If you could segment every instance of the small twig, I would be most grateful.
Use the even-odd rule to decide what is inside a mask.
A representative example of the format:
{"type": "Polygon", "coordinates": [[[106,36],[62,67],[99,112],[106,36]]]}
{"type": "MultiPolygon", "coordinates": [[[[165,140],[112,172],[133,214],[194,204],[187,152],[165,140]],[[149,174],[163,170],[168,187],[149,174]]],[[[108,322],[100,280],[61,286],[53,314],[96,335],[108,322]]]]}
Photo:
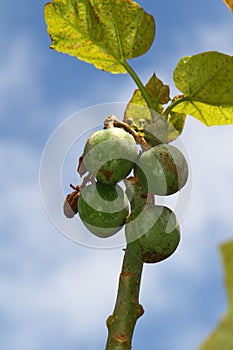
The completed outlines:
{"type": "Polygon", "coordinates": [[[74,186],[73,184],[70,184],[70,186],[73,190],[78,192],[80,188],[79,185],[74,186]]]}
{"type": "Polygon", "coordinates": [[[118,118],[114,115],[111,115],[107,117],[104,122],[104,126],[105,128],[120,127],[122,128],[133,136],[136,142],[137,143],[141,145],[144,150],[148,150],[150,147],[150,146],[146,141],[143,136],[138,133],[137,131],[132,128],[126,123],[117,119],[118,118]]]}
{"type": "Polygon", "coordinates": [[[148,150],[150,147],[150,146],[146,141],[142,135],[141,135],[132,128],[126,123],[117,119],[115,115],[110,115],[110,116],[106,118],[105,123],[104,121],[105,128],[116,127],[120,127],[122,128],[133,136],[136,142],[137,143],[141,145],[144,150],[148,150]]]}
{"type": "Polygon", "coordinates": [[[137,132],[128,125],[128,124],[118,120],[114,121],[114,127],[120,127],[124,128],[124,130],[128,132],[134,137],[135,141],[143,147],[143,149],[147,150],[151,147],[149,145],[144,138],[144,137],[137,132]]]}
{"type": "Polygon", "coordinates": [[[96,182],[94,177],[89,173],[88,174],[88,175],[84,177],[84,178],[81,185],[80,186],[80,191],[85,187],[88,182],[94,183],[96,182]]]}

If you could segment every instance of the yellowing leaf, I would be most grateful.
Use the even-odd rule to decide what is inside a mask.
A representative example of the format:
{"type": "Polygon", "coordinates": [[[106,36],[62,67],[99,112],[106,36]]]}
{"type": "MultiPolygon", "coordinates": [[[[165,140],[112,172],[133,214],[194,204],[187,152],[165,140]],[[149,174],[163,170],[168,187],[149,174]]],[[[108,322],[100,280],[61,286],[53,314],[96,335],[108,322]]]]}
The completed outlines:
{"type": "Polygon", "coordinates": [[[224,1],[226,4],[231,10],[233,13],[233,0],[224,0],[224,1]]]}
{"type": "Polygon", "coordinates": [[[124,120],[126,123],[128,118],[132,119],[135,125],[140,126],[140,120],[142,119],[147,120],[151,120],[151,113],[156,112],[161,112],[162,108],[161,104],[166,104],[170,99],[169,95],[170,91],[169,86],[164,84],[154,73],[148,82],[145,87],[150,97],[154,107],[154,111],[150,111],[150,110],[147,106],[147,104],[142,95],[139,89],[136,89],[130,101],[127,106],[124,117],[124,120]]]}
{"type": "Polygon", "coordinates": [[[233,124],[233,57],[213,51],[187,57],[185,57],[180,60],[174,72],[174,81],[177,87],[184,95],[182,102],[176,105],[172,110],[176,112],[189,114],[195,117],[208,126],[215,125],[233,124]]]}
{"type": "Polygon", "coordinates": [[[203,123],[208,126],[219,125],[233,124],[233,105],[221,105],[219,106],[211,105],[201,102],[193,100],[189,101],[188,100],[182,102],[175,107],[171,110],[178,113],[185,113],[195,117],[197,119],[203,123]]]}
{"type": "Polygon", "coordinates": [[[225,275],[226,287],[229,300],[229,306],[228,310],[226,314],[220,322],[216,329],[205,342],[200,348],[200,350],[233,350],[233,241],[229,241],[231,242],[226,243],[221,246],[221,250],[225,271],[225,275]]]}
{"type": "Polygon", "coordinates": [[[222,244],[221,249],[222,257],[225,270],[225,279],[227,292],[229,300],[229,312],[232,313],[232,317],[233,315],[233,241],[231,241],[224,244],[222,244]]]}
{"type": "Polygon", "coordinates": [[[183,130],[186,118],[186,114],[182,113],[177,113],[173,111],[171,111],[169,115],[169,119],[168,120],[169,124],[168,129],[168,141],[170,142],[174,140],[180,135],[183,130]]]}
{"type": "Polygon", "coordinates": [[[91,64],[100,69],[108,71],[112,73],[125,73],[124,62],[129,59],[142,55],[149,49],[153,41],[155,33],[155,25],[153,17],[145,12],[139,5],[131,0],[54,0],[45,5],[45,19],[52,42],[51,48],[61,52],[69,54],[91,64]]]}

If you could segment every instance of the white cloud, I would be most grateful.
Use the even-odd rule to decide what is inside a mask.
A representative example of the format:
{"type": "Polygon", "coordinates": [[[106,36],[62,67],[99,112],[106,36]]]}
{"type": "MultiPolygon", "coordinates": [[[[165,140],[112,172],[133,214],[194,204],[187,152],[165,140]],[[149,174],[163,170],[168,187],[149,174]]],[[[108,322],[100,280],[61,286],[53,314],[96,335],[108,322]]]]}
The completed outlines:
{"type": "MultiPolygon", "coordinates": [[[[69,117],[77,106],[71,98],[64,94],[63,100],[59,99],[53,105],[49,105],[49,97],[44,92],[46,81],[44,80],[45,68],[48,63],[45,54],[39,50],[39,43],[38,38],[29,33],[19,31],[7,44],[5,38],[1,37],[0,42],[4,49],[0,58],[0,74],[1,78],[0,83],[0,121],[3,128],[9,130],[11,125],[12,138],[16,136],[16,130],[20,137],[26,137],[30,143],[33,138],[46,134],[46,130],[51,132],[58,122],[62,121],[65,117],[69,117]]],[[[51,95],[52,97],[53,89],[51,95]]]]}
{"type": "Polygon", "coordinates": [[[11,105],[25,104],[26,107],[33,103],[39,91],[38,90],[39,71],[38,69],[41,64],[39,57],[34,50],[34,46],[31,38],[24,35],[17,34],[7,47],[3,38],[1,45],[5,45],[5,49],[0,59],[0,73],[1,77],[0,86],[0,100],[1,102],[0,107],[5,113],[1,113],[1,118],[7,117],[6,116],[6,112],[11,105]]]}
{"type": "MultiPolygon", "coordinates": [[[[1,308],[8,316],[8,322],[12,323],[14,328],[19,323],[21,329],[27,329],[26,334],[33,336],[35,342],[32,348],[38,343],[42,348],[46,336],[50,337],[58,331],[62,333],[56,337],[62,339],[62,334],[75,339],[77,344],[88,339],[91,328],[93,337],[98,338],[106,332],[105,324],[105,320],[112,310],[114,297],[113,287],[118,271],[116,260],[110,259],[103,253],[102,255],[86,253],[84,257],[80,258],[69,258],[67,253],[67,262],[60,263],[58,258],[53,262],[55,266],[47,268],[43,273],[43,277],[39,275],[37,270],[21,274],[12,278],[7,277],[1,279],[2,290],[0,299],[1,301],[1,308]]],[[[25,263],[30,263],[30,259],[26,259],[20,263],[23,270],[25,263]]],[[[15,344],[10,349],[18,349],[18,340],[15,336],[15,344]]],[[[29,344],[26,336],[24,342],[26,347],[29,344]]]]}
{"type": "MultiPolygon", "coordinates": [[[[8,329],[5,333],[3,341],[5,348],[18,349],[20,343],[24,349],[36,349],[38,345],[46,344],[46,337],[50,338],[59,330],[79,344],[89,338],[90,328],[97,339],[105,336],[106,331],[105,320],[112,311],[121,263],[122,252],[118,250],[105,251],[83,248],[62,237],[53,227],[43,211],[37,180],[38,160],[36,155],[22,144],[11,142],[1,142],[0,160],[6,173],[0,175],[5,185],[0,197],[1,205],[1,236],[2,244],[0,250],[0,307],[8,325],[8,329]],[[15,185],[15,189],[8,191],[15,185]]],[[[61,340],[64,335],[60,334],[61,340]]]]}

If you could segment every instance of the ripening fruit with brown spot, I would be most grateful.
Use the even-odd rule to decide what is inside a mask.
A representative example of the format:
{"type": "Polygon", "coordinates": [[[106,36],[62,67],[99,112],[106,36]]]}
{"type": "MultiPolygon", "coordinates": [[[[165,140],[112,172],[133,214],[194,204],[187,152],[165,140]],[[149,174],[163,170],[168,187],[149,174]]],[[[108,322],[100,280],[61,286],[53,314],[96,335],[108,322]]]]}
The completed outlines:
{"type": "Polygon", "coordinates": [[[140,256],[143,262],[148,263],[156,263],[168,258],[174,253],[177,248],[180,241],[180,229],[174,212],[170,209],[164,206],[160,206],[152,204],[148,204],[143,208],[138,207],[131,212],[126,221],[125,231],[127,243],[138,241],[139,245],[140,256]]]}
{"type": "Polygon", "coordinates": [[[144,187],[150,193],[158,195],[170,195],[175,193],[181,189],[186,184],[188,177],[188,165],[186,160],[184,156],[180,150],[175,147],[171,145],[162,145],[155,146],[144,152],[142,154],[137,164],[135,171],[140,181],[144,187]]]}

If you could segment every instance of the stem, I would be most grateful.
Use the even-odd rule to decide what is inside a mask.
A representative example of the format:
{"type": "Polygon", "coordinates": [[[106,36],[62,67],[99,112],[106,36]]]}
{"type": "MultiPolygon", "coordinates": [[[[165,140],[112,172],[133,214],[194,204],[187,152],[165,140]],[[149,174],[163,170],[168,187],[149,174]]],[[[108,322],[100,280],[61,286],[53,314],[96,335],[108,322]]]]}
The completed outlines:
{"type": "MultiPolygon", "coordinates": [[[[131,350],[134,329],[137,321],[144,312],[143,308],[139,303],[139,297],[141,278],[143,267],[143,262],[141,256],[141,247],[137,239],[127,245],[125,252],[121,274],[120,273],[118,292],[115,307],[112,315],[107,320],[108,334],[108,338],[105,350],[131,350]]],[[[129,198],[132,210],[137,207],[146,205],[148,198],[152,196],[146,193],[145,193],[137,177],[130,177],[124,180],[126,188],[126,193],[129,198]]]]}
{"type": "Polygon", "coordinates": [[[147,91],[145,87],[140,79],[136,73],[133,69],[128,63],[127,61],[123,60],[121,63],[130,75],[135,82],[139,89],[143,97],[146,102],[147,106],[152,110],[154,110],[154,106],[150,96],[147,91]]]}
{"type": "Polygon", "coordinates": [[[138,242],[135,241],[127,245],[125,252],[121,274],[120,275],[118,293],[113,315],[109,316],[107,320],[108,334],[108,338],[105,350],[129,350],[131,349],[133,333],[137,320],[144,312],[143,308],[139,303],[139,296],[141,277],[143,267],[143,263],[137,253],[138,247],[138,242]]]}
{"type": "Polygon", "coordinates": [[[132,135],[137,143],[141,145],[143,149],[147,150],[151,147],[150,146],[143,137],[132,128],[126,123],[123,122],[118,120],[115,120],[114,122],[114,126],[118,127],[122,127],[126,131],[132,135]]]}
{"type": "Polygon", "coordinates": [[[183,102],[189,100],[189,97],[184,95],[182,95],[178,97],[173,99],[173,102],[164,110],[162,114],[166,116],[168,116],[170,112],[171,112],[174,107],[183,102]]]}
{"type": "Polygon", "coordinates": [[[105,119],[104,124],[105,129],[111,128],[118,127],[122,128],[133,136],[136,142],[137,143],[141,145],[143,149],[147,150],[151,147],[150,146],[143,137],[132,128],[126,123],[117,119],[115,115],[112,114],[105,119]]]}

